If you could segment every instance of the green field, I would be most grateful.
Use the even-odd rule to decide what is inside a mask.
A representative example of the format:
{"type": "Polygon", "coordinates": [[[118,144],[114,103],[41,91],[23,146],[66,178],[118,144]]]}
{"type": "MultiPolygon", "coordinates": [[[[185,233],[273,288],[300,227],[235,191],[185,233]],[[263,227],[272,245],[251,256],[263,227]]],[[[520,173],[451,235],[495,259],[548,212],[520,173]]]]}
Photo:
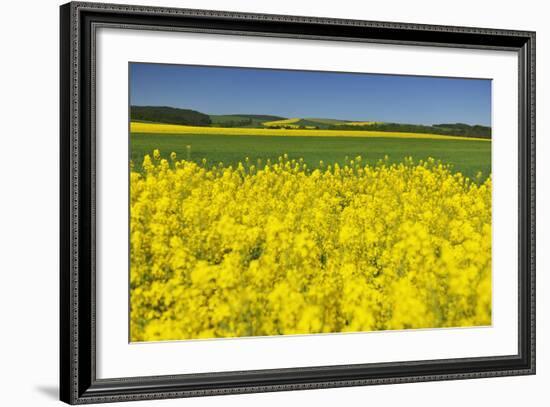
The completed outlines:
{"type": "Polygon", "coordinates": [[[297,136],[289,137],[267,136],[245,136],[169,134],[153,134],[131,133],[131,157],[138,170],[145,154],[151,154],[154,149],[159,149],[163,157],[168,158],[171,152],[176,152],[179,159],[190,159],[199,163],[204,157],[210,165],[222,162],[227,165],[234,165],[248,157],[254,162],[260,158],[264,164],[267,159],[276,160],[278,156],[287,153],[290,158],[303,158],[310,168],[317,168],[321,159],[327,164],[337,162],[342,165],[345,161],[345,157],[353,158],[358,155],[362,156],[364,162],[373,164],[387,155],[390,162],[399,162],[409,156],[416,160],[432,157],[453,165],[453,169],[471,178],[475,177],[479,170],[485,179],[491,172],[491,141],[463,140],[378,138],[297,136]]]}

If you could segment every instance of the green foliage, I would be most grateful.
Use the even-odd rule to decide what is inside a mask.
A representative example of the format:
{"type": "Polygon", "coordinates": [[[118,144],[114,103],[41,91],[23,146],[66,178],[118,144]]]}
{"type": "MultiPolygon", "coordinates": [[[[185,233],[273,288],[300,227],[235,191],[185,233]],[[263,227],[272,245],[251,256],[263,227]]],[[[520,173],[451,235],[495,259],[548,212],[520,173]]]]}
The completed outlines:
{"type": "Polygon", "coordinates": [[[491,127],[476,125],[473,126],[461,123],[457,123],[453,124],[436,124],[432,126],[438,130],[436,131],[444,131],[444,134],[450,134],[463,136],[468,137],[491,138],[491,127]]]}
{"type": "Polygon", "coordinates": [[[439,124],[431,126],[423,125],[395,123],[378,122],[363,126],[342,124],[334,125],[327,126],[328,129],[341,130],[358,130],[363,129],[375,131],[400,132],[428,134],[434,134],[491,139],[491,127],[476,125],[471,125],[459,123],[455,124],[439,124]]]}
{"type": "Polygon", "coordinates": [[[131,106],[130,111],[130,117],[132,121],[136,121],[160,123],[201,126],[207,126],[211,124],[211,120],[209,116],[200,112],[188,109],[184,109],[162,106],[131,106]]]}
{"type": "Polygon", "coordinates": [[[260,128],[263,127],[263,122],[279,120],[285,119],[279,116],[265,115],[241,114],[230,114],[228,115],[209,115],[213,126],[220,127],[256,127],[260,128]]]}

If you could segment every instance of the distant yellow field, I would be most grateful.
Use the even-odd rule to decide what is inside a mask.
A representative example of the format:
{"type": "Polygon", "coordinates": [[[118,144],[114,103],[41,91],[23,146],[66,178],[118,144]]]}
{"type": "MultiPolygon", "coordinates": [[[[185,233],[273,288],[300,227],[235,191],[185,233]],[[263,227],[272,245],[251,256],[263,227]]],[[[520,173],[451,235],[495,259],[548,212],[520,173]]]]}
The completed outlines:
{"type": "Polygon", "coordinates": [[[367,121],[360,121],[358,122],[345,122],[344,125],[361,126],[367,126],[377,124],[379,124],[383,122],[367,121]]]}
{"type": "Polygon", "coordinates": [[[272,121],[265,122],[262,124],[269,127],[272,126],[285,126],[295,128],[299,127],[293,124],[301,120],[299,119],[301,118],[289,118],[291,119],[287,119],[272,121]]]}
{"type": "Polygon", "coordinates": [[[490,142],[490,139],[474,138],[429,134],[398,132],[388,132],[357,130],[348,130],[344,131],[336,130],[312,129],[296,129],[246,128],[230,128],[208,127],[147,123],[131,122],[130,129],[132,133],[171,134],[196,134],[219,135],[278,136],[288,137],[293,136],[339,137],[407,138],[422,139],[441,139],[464,140],[474,140],[490,142]]]}

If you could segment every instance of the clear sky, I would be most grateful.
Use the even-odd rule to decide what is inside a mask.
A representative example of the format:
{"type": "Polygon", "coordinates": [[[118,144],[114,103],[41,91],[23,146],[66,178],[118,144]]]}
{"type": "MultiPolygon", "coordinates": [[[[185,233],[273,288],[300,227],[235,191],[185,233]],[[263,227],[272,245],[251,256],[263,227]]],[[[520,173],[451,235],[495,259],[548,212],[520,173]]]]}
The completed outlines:
{"type": "Polygon", "coordinates": [[[169,106],[196,110],[208,114],[267,114],[293,118],[327,118],[362,121],[379,121],[418,124],[460,123],[491,125],[491,81],[486,79],[468,79],[307,71],[155,64],[130,63],[130,103],[134,105],[169,106]]]}

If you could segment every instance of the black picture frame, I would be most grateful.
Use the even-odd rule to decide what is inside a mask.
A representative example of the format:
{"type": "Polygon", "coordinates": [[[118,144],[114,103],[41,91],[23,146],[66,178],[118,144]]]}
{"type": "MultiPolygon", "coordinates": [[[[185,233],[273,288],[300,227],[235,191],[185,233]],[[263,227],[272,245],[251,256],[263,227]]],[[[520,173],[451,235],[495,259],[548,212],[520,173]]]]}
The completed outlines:
{"type": "Polygon", "coordinates": [[[534,374],[535,370],[535,32],[350,20],[122,5],[72,2],[60,7],[60,276],[60,399],[67,403],[76,404],[306,389],[534,374]],[[176,30],[196,32],[381,43],[516,51],[519,57],[519,165],[518,172],[519,232],[518,236],[519,316],[518,354],[506,356],[329,366],[197,374],[101,379],[96,378],[95,307],[95,101],[94,38],[96,27],[113,26],[137,30],[176,30]]]}

